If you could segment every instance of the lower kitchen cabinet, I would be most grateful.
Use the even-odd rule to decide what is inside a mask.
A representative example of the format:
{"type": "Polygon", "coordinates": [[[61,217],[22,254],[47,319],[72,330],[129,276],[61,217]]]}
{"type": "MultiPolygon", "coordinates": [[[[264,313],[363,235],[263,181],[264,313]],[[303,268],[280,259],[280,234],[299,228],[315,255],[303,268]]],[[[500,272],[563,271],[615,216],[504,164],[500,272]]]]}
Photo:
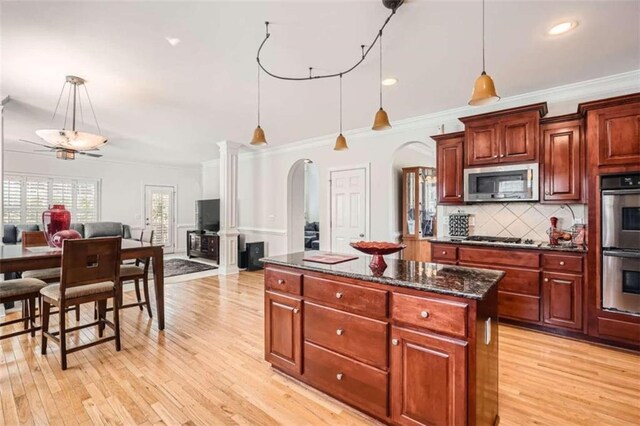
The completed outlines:
{"type": "Polygon", "coordinates": [[[391,364],[391,417],[394,423],[405,425],[433,425],[466,424],[467,414],[467,406],[466,395],[463,391],[467,378],[466,370],[467,360],[467,342],[433,334],[421,333],[398,327],[392,327],[391,364]]]}
{"type": "Polygon", "coordinates": [[[544,317],[544,323],[554,326],[577,330],[582,330],[582,275],[552,273],[546,272],[543,275],[544,317]]]}
{"type": "Polygon", "coordinates": [[[273,365],[285,371],[300,374],[302,370],[302,303],[301,299],[265,291],[265,298],[265,351],[265,359],[273,365]]]}

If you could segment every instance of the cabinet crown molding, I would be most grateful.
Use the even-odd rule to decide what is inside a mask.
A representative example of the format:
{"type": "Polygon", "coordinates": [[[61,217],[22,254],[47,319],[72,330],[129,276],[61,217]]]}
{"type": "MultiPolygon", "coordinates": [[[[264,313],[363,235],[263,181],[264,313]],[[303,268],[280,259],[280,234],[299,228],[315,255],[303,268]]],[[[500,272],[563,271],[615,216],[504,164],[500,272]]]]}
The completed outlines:
{"type": "Polygon", "coordinates": [[[631,103],[635,103],[640,102],[640,93],[634,93],[626,95],[620,96],[604,99],[602,99],[581,103],[578,106],[578,113],[583,115],[589,111],[589,110],[598,109],[621,105],[631,103]]]}
{"type": "Polygon", "coordinates": [[[459,118],[460,121],[464,123],[491,118],[497,119],[502,117],[520,113],[531,112],[539,111],[540,117],[544,117],[548,113],[548,109],[547,102],[541,102],[539,103],[512,108],[480,114],[475,115],[471,116],[467,116],[459,118]]]}

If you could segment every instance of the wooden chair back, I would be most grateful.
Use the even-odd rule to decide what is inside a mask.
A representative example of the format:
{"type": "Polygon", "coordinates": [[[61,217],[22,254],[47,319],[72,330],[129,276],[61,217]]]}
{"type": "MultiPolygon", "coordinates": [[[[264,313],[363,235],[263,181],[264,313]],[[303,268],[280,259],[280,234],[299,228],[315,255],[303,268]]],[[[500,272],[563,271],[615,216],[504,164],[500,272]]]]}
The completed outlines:
{"type": "Polygon", "coordinates": [[[65,240],[63,244],[60,289],[64,296],[66,288],[108,281],[118,284],[121,258],[121,237],[106,237],[101,238],[70,240],[65,240]]]}
{"type": "Polygon", "coordinates": [[[49,246],[44,231],[22,231],[22,248],[34,247],[49,246]]]}

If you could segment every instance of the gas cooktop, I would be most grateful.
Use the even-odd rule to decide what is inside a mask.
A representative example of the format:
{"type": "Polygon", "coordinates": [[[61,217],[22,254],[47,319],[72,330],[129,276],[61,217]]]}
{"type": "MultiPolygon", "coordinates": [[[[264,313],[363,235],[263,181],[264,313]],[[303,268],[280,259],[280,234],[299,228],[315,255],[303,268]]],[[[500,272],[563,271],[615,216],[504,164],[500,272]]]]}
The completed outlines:
{"type": "Polygon", "coordinates": [[[463,237],[460,238],[460,241],[473,242],[484,242],[504,244],[523,245],[541,245],[530,239],[523,240],[522,238],[514,237],[483,236],[474,235],[473,236],[463,237]]]}

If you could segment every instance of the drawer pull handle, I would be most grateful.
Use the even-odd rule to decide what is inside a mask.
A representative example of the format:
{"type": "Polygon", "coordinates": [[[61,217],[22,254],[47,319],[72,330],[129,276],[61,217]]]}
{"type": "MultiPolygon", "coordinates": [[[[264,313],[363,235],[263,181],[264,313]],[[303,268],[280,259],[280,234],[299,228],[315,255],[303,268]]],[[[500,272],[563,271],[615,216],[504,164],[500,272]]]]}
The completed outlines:
{"type": "Polygon", "coordinates": [[[429,313],[429,312],[425,310],[426,311],[422,311],[420,314],[422,318],[428,318],[430,314],[429,313]]]}
{"type": "Polygon", "coordinates": [[[392,339],[392,342],[391,340],[392,345],[397,346],[399,345],[399,340],[397,339],[392,339]]]}
{"type": "Polygon", "coordinates": [[[549,279],[547,278],[544,279],[545,282],[549,282],[549,279]]]}
{"type": "Polygon", "coordinates": [[[280,285],[284,285],[285,283],[286,282],[282,279],[278,279],[277,283],[280,285]]]}
{"type": "Polygon", "coordinates": [[[341,292],[337,292],[335,295],[335,296],[337,299],[341,299],[343,297],[343,293],[341,292]]]}
{"type": "Polygon", "coordinates": [[[344,334],[344,330],[342,329],[338,329],[337,328],[336,333],[338,336],[342,336],[344,334]]]}
{"type": "Polygon", "coordinates": [[[339,373],[337,374],[336,375],[336,379],[338,380],[342,380],[343,378],[343,373],[339,373]]]}
{"type": "Polygon", "coordinates": [[[572,283],[572,281],[566,280],[557,279],[553,279],[553,281],[559,284],[571,285],[572,283]]]}
{"type": "Polygon", "coordinates": [[[296,314],[300,311],[299,310],[298,308],[294,308],[293,311],[294,314],[296,314]]]}
{"type": "Polygon", "coordinates": [[[445,255],[448,253],[446,251],[442,251],[442,254],[445,255]]]}
{"type": "Polygon", "coordinates": [[[560,266],[564,266],[565,264],[565,262],[564,261],[560,261],[559,265],[560,263],[560,266]]]}

